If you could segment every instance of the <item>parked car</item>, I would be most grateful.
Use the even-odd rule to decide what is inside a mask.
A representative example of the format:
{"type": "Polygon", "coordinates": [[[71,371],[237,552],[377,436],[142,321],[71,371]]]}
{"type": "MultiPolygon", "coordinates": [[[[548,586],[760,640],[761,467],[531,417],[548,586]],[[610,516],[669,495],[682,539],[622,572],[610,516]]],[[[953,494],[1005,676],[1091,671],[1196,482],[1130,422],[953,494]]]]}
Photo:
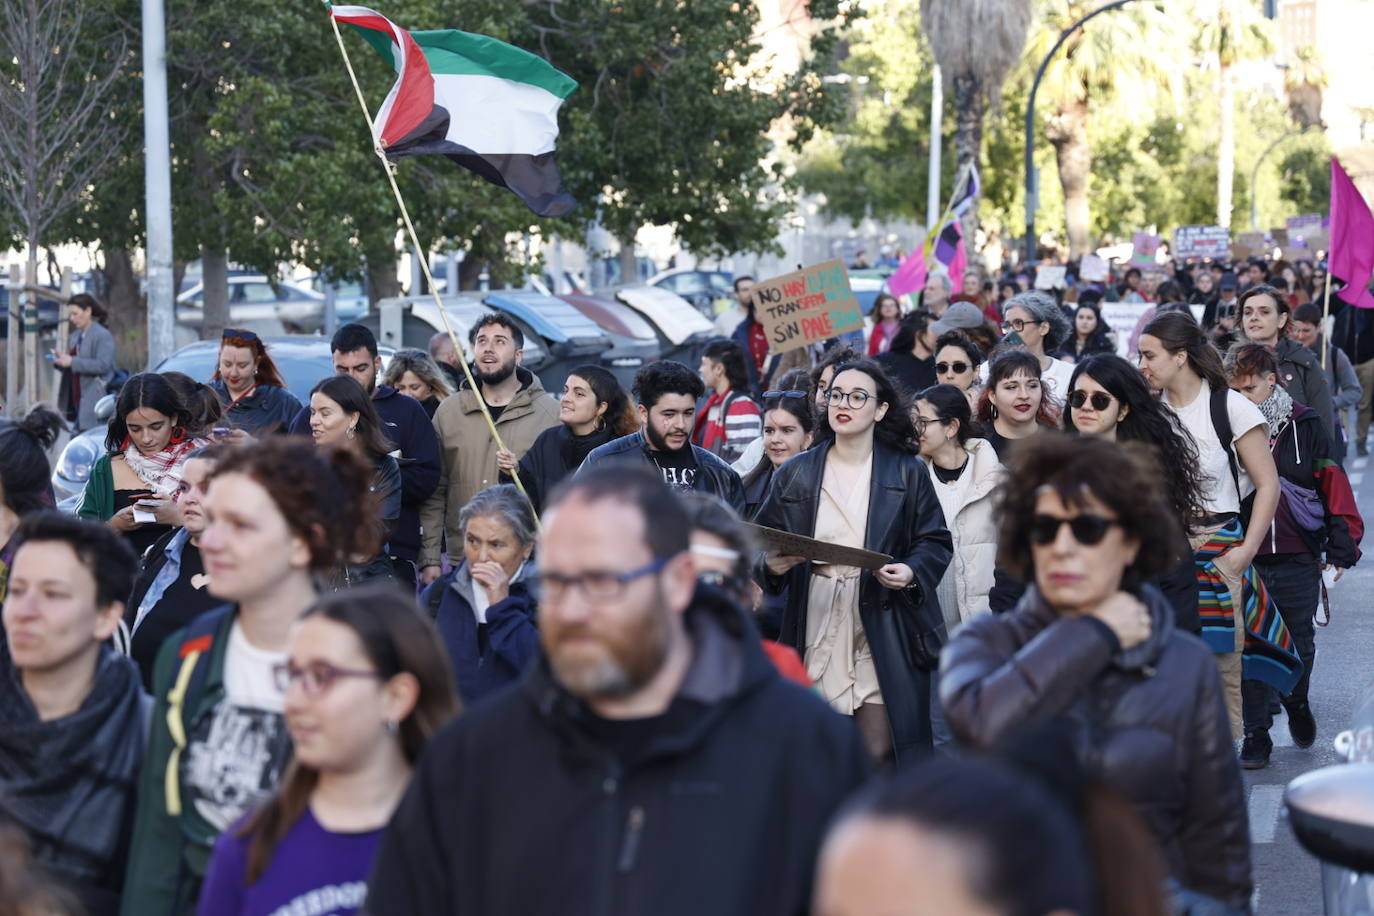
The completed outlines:
{"type": "MultiPolygon", "coordinates": [[[[285,281],[275,283],[259,273],[228,276],[229,320],[234,326],[252,329],[261,334],[287,332],[316,333],[323,327],[324,298],[322,294],[301,285],[285,281]]],[[[204,283],[198,281],[177,297],[177,324],[197,328],[201,326],[204,313],[204,283]]]]}
{"type": "Polygon", "coordinates": [[[647,285],[661,288],[674,293],[686,299],[704,315],[714,318],[716,311],[716,299],[733,299],[733,275],[727,271],[692,269],[674,269],[659,273],[648,280],[647,285]]]}
{"type": "Polygon", "coordinates": [[[658,358],[661,351],[659,336],[650,322],[628,305],[610,298],[583,294],[567,294],[559,297],[600,326],[613,343],[612,347],[601,354],[600,364],[614,374],[627,389],[631,386],[635,373],[645,364],[658,358]]]}
{"type": "MultiPolygon", "coordinates": [[[[303,404],[308,403],[310,391],[316,383],[334,372],[329,340],[321,337],[297,336],[264,337],[264,342],[288,389],[303,404]]],[[[67,512],[74,512],[93,465],[104,453],[106,426],[97,425],[73,437],[59,455],[51,479],[58,507],[67,512]]],[[[202,381],[209,381],[215,372],[219,340],[206,340],[193,343],[179,349],[160,363],[154,371],[178,371],[202,381]]],[[[114,412],[115,395],[107,395],[96,405],[97,419],[107,420],[114,412]]],[[[390,360],[395,348],[378,343],[384,367],[390,360]]]]}
{"type": "Polygon", "coordinates": [[[627,286],[597,293],[603,296],[611,296],[634,309],[653,325],[660,341],[660,358],[679,361],[695,369],[699,365],[701,352],[707,342],[716,336],[712,321],[681,297],[662,287],[646,286],[627,286]]]}
{"type": "MultiPolygon", "coordinates": [[[[339,324],[349,323],[358,319],[369,311],[370,303],[365,284],[357,281],[333,283],[335,299],[335,314],[339,324]]],[[[323,302],[326,292],[326,287],[331,285],[319,275],[313,275],[304,281],[312,291],[319,293],[323,302]]]]}

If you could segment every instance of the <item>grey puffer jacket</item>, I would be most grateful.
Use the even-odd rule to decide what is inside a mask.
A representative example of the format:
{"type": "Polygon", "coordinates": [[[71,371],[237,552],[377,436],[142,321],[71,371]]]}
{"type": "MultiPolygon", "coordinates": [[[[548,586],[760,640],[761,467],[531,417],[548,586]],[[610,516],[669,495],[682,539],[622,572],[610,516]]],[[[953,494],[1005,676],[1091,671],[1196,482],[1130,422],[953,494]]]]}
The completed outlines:
{"type": "Polygon", "coordinates": [[[984,615],[966,623],[943,650],[939,693],[950,726],[960,740],[980,748],[997,747],[1020,729],[1060,718],[1074,726],[1079,759],[1087,770],[1118,790],[1133,803],[1156,833],[1174,877],[1185,887],[1248,911],[1252,883],[1246,803],[1213,653],[1199,640],[1175,629],[1173,611],[1156,587],[1145,585],[1139,593],[1151,616],[1151,634],[1143,643],[1123,652],[1108,628],[1096,619],[1058,614],[1043,601],[1031,586],[1013,611],[1000,615],[984,615]]]}

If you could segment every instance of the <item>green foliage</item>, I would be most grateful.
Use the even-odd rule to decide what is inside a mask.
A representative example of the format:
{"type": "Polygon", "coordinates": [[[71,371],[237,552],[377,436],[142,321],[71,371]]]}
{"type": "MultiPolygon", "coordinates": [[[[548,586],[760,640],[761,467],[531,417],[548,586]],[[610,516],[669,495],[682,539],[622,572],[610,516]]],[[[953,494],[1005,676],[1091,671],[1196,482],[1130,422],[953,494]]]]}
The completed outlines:
{"type": "Polygon", "coordinates": [[[1330,199],[1330,149],[1322,137],[1318,136],[1296,141],[1293,145],[1297,147],[1279,160],[1278,169],[1281,180],[1281,198],[1290,205],[1291,211],[1298,214],[1326,212],[1330,199]]]}

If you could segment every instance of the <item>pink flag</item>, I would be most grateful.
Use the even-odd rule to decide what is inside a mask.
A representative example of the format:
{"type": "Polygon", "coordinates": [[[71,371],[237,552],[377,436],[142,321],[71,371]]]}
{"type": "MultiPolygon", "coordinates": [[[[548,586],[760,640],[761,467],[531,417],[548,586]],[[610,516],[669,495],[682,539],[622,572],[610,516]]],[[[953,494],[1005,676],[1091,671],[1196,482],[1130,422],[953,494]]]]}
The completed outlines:
{"type": "Polygon", "coordinates": [[[1374,269],[1374,217],[1364,199],[1336,158],[1331,158],[1330,249],[1328,260],[1329,274],[1348,284],[1337,295],[1346,302],[1362,308],[1374,308],[1374,298],[1367,288],[1374,269]]]}
{"type": "Polygon", "coordinates": [[[923,244],[917,246],[892,275],[887,280],[888,292],[895,296],[901,296],[923,288],[927,277],[926,252],[923,244]]]}

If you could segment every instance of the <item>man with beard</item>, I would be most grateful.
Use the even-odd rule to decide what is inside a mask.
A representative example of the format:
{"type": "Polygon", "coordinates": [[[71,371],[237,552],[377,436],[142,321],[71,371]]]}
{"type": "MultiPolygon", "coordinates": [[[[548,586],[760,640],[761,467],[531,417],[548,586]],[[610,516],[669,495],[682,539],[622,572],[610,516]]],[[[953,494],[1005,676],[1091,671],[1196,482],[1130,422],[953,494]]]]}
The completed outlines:
{"type": "MultiPolygon", "coordinates": [[[[414,587],[420,547],[420,510],[440,481],[439,443],[424,406],[388,385],[378,385],[377,378],[382,366],[376,339],[372,331],[363,325],[351,323],[339,327],[331,339],[331,350],[335,374],[352,376],[369,393],[383,425],[382,434],[398,451],[401,479],[401,511],[386,548],[398,582],[414,587]]],[[[298,412],[290,426],[290,433],[310,437],[310,408],[308,404],[298,412]]]]}
{"type": "Polygon", "coordinates": [[[700,377],[684,364],[659,359],[636,372],[633,389],[642,426],[641,431],[610,441],[589,453],[582,465],[583,471],[601,463],[646,464],[660,473],[664,482],[675,490],[709,492],[739,512],[743,511],[745,496],[740,478],[725,460],[691,443],[698,401],[704,396],[705,387],[700,377]]]}
{"type": "Polygon", "coordinates": [[[654,474],[638,468],[602,467],[579,474],[551,499],[538,547],[541,657],[518,683],[490,696],[432,737],[381,843],[363,910],[372,915],[636,913],[660,916],[790,916],[808,911],[812,865],[825,825],[843,798],[866,778],[867,762],[856,731],[808,691],[781,678],[760,649],[758,633],[741,610],[710,586],[697,587],[688,517],[679,498],[654,474]]]}
{"type": "Polygon", "coordinates": [[[514,453],[517,463],[542,431],[559,424],[559,402],[547,396],[537,376],[522,367],[524,335],[511,319],[500,313],[490,313],[478,319],[469,332],[469,341],[474,360],[473,371],[481,393],[464,382],[456,394],[444,400],[433,415],[433,426],[439,440],[442,468],[439,483],[421,511],[423,542],[420,552],[421,581],[427,586],[440,576],[441,537],[447,532],[448,543],[458,550],[463,541],[459,513],[476,493],[500,482],[496,445],[480,409],[484,401],[506,449],[514,453]]]}

